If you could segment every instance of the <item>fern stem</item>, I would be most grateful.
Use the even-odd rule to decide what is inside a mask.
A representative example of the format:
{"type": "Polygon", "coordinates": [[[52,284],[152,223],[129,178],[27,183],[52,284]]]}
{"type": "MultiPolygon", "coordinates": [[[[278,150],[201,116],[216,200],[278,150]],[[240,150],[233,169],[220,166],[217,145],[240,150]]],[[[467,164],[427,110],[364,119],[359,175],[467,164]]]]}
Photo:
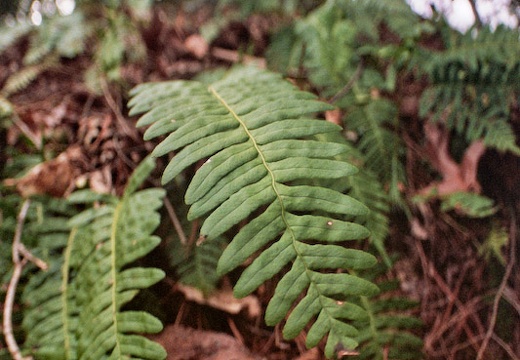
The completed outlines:
{"type": "Polygon", "coordinates": [[[314,287],[319,295],[318,300],[324,312],[328,314],[329,318],[333,318],[333,316],[325,304],[325,298],[317,285],[313,277],[311,268],[305,259],[305,258],[296,245],[298,241],[296,235],[287,218],[285,206],[281,195],[277,187],[277,183],[273,171],[269,166],[265,157],[260,147],[242,119],[240,117],[227,103],[212,86],[208,86],[210,91],[222,104],[239,123],[242,127],[250,139],[271,179],[271,184],[277,200],[280,205],[281,218],[286,228],[290,235],[291,243],[297,258],[302,264],[305,269],[305,274],[309,280],[310,286],[314,287]]]}
{"type": "Polygon", "coordinates": [[[344,96],[348,94],[352,88],[359,79],[363,71],[364,65],[363,59],[361,59],[354,73],[345,86],[338,92],[329,100],[328,101],[329,104],[333,104],[344,96]]]}
{"type": "Polygon", "coordinates": [[[70,337],[72,329],[70,328],[69,315],[69,279],[70,279],[69,275],[70,263],[72,255],[73,244],[76,236],[77,230],[75,226],[71,231],[67,242],[67,246],[64,253],[64,261],[62,267],[62,289],[61,293],[62,313],[63,330],[64,338],[64,350],[67,355],[71,354],[72,348],[71,338],[70,337]]]}
{"type": "Polygon", "coordinates": [[[114,327],[114,330],[116,342],[114,350],[117,354],[116,358],[120,358],[122,355],[121,345],[119,340],[119,336],[117,316],[118,311],[117,300],[117,286],[116,282],[117,270],[117,258],[116,254],[117,246],[117,231],[119,223],[120,214],[125,203],[127,199],[125,195],[122,202],[119,202],[114,212],[114,220],[112,224],[111,231],[110,241],[111,241],[111,278],[112,281],[111,285],[112,307],[112,323],[114,327]]]}
{"type": "Polygon", "coordinates": [[[277,183],[274,174],[272,170],[267,163],[265,156],[256,141],[254,137],[249,130],[246,125],[238,115],[217,92],[211,85],[209,88],[211,92],[223,105],[241,125],[251,141],[259,156],[261,160],[263,165],[268,173],[271,179],[271,185],[278,201],[280,205],[281,216],[286,228],[290,233],[294,249],[298,257],[302,259],[306,269],[309,267],[305,263],[303,258],[294,245],[296,238],[295,234],[288,221],[286,217],[286,212],[284,204],[276,185],[277,183]]]}

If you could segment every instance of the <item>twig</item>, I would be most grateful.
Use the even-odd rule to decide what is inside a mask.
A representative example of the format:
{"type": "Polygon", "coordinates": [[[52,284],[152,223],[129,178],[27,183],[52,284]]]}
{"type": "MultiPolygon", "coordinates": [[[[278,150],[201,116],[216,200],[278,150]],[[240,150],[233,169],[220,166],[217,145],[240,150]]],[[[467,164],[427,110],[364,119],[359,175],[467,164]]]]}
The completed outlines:
{"type": "Polygon", "coordinates": [[[484,339],[478,352],[476,360],[480,360],[483,359],[484,354],[488,345],[489,341],[492,337],[494,332],[494,328],[496,323],[500,299],[501,299],[507,286],[507,282],[511,274],[515,264],[516,258],[516,243],[517,239],[516,232],[516,217],[514,213],[511,218],[510,231],[510,259],[504,275],[501,282],[494,299],[492,313],[489,325],[484,339]]]}
{"type": "Polygon", "coordinates": [[[34,256],[23,244],[24,243],[19,243],[18,248],[19,246],[19,253],[21,253],[25,259],[26,259],[34,264],[39,268],[45,272],[48,268],[48,264],[44,262],[44,261],[34,256]]]}
{"type": "Polygon", "coordinates": [[[515,353],[513,349],[499,337],[494,333],[492,335],[492,339],[507,352],[511,359],[512,360],[520,360],[520,359],[515,353]]]}
{"type": "Polygon", "coordinates": [[[248,55],[242,54],[237,51],[216,47],[211,50],[211,55],[215,58],[233,63],[253,64],[265,70],[266,66],[266,60],[263,58],[256,57],[248,55]]]}
{"type": "Polygon", "coordinates": [[[470,5],[475,18],[475,22],[478,29],[482,28],[483,22],[482,24],[482,19],[481,19],[477,9],[476,6],[476,1],[474,0],[469,0],[469,3],[470,5]]]}
{"type": "Polygon", "coordinates": [[[356,82],[360,77],[364,66],[363,60],[360,60],[355,72],[349,80],[347,84],[337,93],[327,102],[331,105],[344,96],[349,92],[356,82]]]}
{"type": "Polygon", "coordinates": [[[17,285],[22,273],[23,267],[28,261],[28,257],[20,258],[20,253],[21,237],[23,226],[30,204],[30,200],[26,199],[23,204],[17,219],[17,224],[14,236],[12,248],[12,258],[14,265],[13,273],[8,286],[4,305],[3,318],[4,336],[9,351],[14,360],[21,360],[32,359],[30,358],[24,358],[21,353],[19,347],[13,334],[12,321],[12,312],[17,285]]]}
{"type": "Polygon", "coordinates": [[[174,227],[179,237],[181,244],[186,245],[188,242],[187,238],[184,232],[182,225],[177,216],[174,208],[171,202],[165,196],[164,200],[164,204],[167,211],[174,227]]]}
{"type": "Polygon", "coordinates": [[[132,130],[128,124],[115,100],[112,96],[109,89],[105,79],[101,78],[100,83],[106,102],[113,112],[124,133],[135,141],[139,140],[136,132],[132,130]]]}

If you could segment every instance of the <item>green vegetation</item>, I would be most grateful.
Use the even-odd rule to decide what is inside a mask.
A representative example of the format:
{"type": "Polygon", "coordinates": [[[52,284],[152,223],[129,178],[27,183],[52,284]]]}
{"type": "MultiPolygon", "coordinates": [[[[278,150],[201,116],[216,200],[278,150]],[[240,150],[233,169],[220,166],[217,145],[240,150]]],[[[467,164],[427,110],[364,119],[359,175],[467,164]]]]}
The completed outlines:
{"type": "MultiPolygon", "coordinates": [[[[479,302],[490,314],[472,314],[486,333],[458,332],[459,338],[474,344],[465,355],[480,358],[492,350],[506,356],[515,352],[511,333],[520,329],[513,321],[503,321],[493,334],[498,317],[505,319],[515,302],[503,294],[511,276],[517,239],[505,230],[508,223],[512,229],[519,204],[493,190],[477,170],[484,155],[517,160],[520,81],[519,29],[476,27],[464,35],[448,27],[443,20],[421,20],[404,1],[266,1],[222,1],[212,5],[194,1],[163,5],[129,1],[80,1],[72,16],[50,16],[38,27],[21,23],[0,31],[0,58],[10,50],[21,54],[16,68],[0,78],[0,153],[4,151],[0,189],[0,271],[2,304],[14,314],[3,313],[6,344],[0,345],[0,359],[16,356],[12,341],[19,343],[21,354],[39,359],[165,359],[165,349],[143,335],[162,331],[161,305],[149,301],[142,310],[142,298],[165,276],[210,295],[229,281],[237,298],[259,293],[269,297],[263,305],[265,326],[279,328],[285,340],[303,338],[306,348],[320,347],[327,358],[381,359],[418,359],[432,355],[432,342],[423,344],[426,330],[422,325],[419,290],[402,290],[399,259],[417,251],[426,277],[434,277],[450,303],[442,316],[451,316],[452,306],[461,307],[458,292],[462,284],[437,279],[475,267],[465,253],[481,256],[488,284],[473,284],[489,296],[479,302]],[[248,56],[265,57],[266,69],[242,64],[225,65],[206,49],[196,56],[200,70],[197,75],[172,80],[171,45],[179,46],[179,53],[190,54],[190,46],[170,39],[178,32],[184,41],[196,26],[168,28],[166,13],[179,17],[201,8],[220,15],[204,24],[210,48],[226,42],[225,32],[256,17],[277,17],[282,25],[268,29],[266,47],[255,50],[254,37],[238,40],[236,62],[246,62],[248,56]],[[24,125],[29,117],[22,95],[50,75],[57,77],[81,77],[79,116],[60,115],[74,124],[61,137],[24,125]],[[435,242],[463,228],[470,235],[460,259],[454,261],[437,249],[435,242]],[[64,189],[52,191],[37,182],[50,173],[30,178],[34,162],[42,169],[67,163],[64,189]],[[115,179],[126,165],[134,171],[124,187],[113,181],[103,195],[80,187],[97,187],[94,173],[115,179]],[[110,114],[94,125],[81,125],[92,105],[103,101],[110,114]],[[168,251],[166,265],[149,254],[159,245],[168,251]],[[89,176],[81,178],[77,167],[90,161],[89,176]],[[446,273],[435,274],[436,261],[446,261],[446,273]],[[419,242],[431,241],[430,260],[419,242]],[[161,187],[149,175],[155,170],[162,175],[161,187]],[[71,74],[66,65],[77,61],[77,74],[71,74]],[[500,345],[487,349],[492,334],[500,345]],[[416,250],[401,249],[415,239],[416,250]],[[135,127],[127,121],[139,116],[135,127]]],[[[519,175],[506,169],[504,184],[519,175]]],[[[72,94],[65,114],[72,112],[72,94]]]]}

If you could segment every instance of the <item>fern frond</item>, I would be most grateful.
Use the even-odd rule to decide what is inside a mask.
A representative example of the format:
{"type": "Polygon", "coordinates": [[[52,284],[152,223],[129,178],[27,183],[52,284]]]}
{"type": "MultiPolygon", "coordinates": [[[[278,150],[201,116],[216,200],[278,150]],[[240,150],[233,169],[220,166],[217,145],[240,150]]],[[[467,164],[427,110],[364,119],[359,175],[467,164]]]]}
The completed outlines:
{"type": "Polygon", "coordinates": [[[478,218],[488,217],[494,214],[497,210],[492,199],[478,194],[466,192],[456,192],[442,197],[441,210],[445,211],[455,210],[469,217],[478,218]]]}
{"type": "Polygon", "coordinates": [[[91,28],[84,20],[82,13],[78,11],[68,16],[54,16],[43,23],[36,34],[31,39],[30,47],[24,57],[24,63],[27,65],[34,65],[39,63],[47,56],[54,52],[59,56],[72,58],[83,52],[87,36],[90,34],[91,28]]]}
{"type": "Polygon", "coordinates": [[[0,92],[6,98],[13,94],[23,90],[29,86],[41,73],[53,66],[54,66],[54,62],[52,60],[39,64],[27,66],[23,68],[10,76],[7,80],[4,86],[0,92]]]}
{"type": "MultiPolygon", "coordinates": [[[[29,306],[24,322],[28,334],[27,343],[38,357],[53,359],[86,359],[131,358],[164,359],[167,353],[159,345],[137,334],[159,332],[163,325],[149,313],[136,311],[122,311],[122,307],[127,303],[142,289],[152,285],[163,277],[164,273],[158,269],[131,267],[131,263],[150,252],[158,244],[159,239],[150,235],[159,223],[158,209],[165,192],[161,189],[149,189],[135,192],[154,167],[154,162],[149,157],[134,172],[121,200],[115,200],[99,207],[86,210],[72,218],[67,224],[72,228],[60,261],[53,261],[53,266],[49,272],[39,274],[33,278],[24,295],[29,306]]],[[[71,195],[71,202],[86,200],[85,193],[80,193],[78,197],[71,195]]],[[[56,235],[52,233],[52,240],[56,240],[56,235]]]]}
{"type": "Polygon", "coordinates": [[[4,121],[12,116],[14,112],[14,108],[13,104],[0,94],[0,127],[7,127],[4,122],[4,121]]]}
{"type": "Polygon", "coordinates": [[[342,320],[364,317],[362,310],[348,302],[338,303],[338,298],[347,300],[350,296],[371,295],[377,293],[377,287],[364,279],[344,273],[321,273],[326,269],[359,269],[373,266],[376,260],[372,255],[340,246],[334,243],[365,238],[370,234],[364,227],[349,220],[367,213],[366,207],[352,198],[334,190],[304,183],[314,179],[336,179],[353,174],[356,168],[333,157],[349,149],[343,145],[316,141],[314,135],[338,131],[339,127],[331,123],[303,117],[308,114],[330,109],[329,105],[316,101],[313,95],[300,91],[274,74],[252,68],[243,68],[231,72],[227,77],[207,87],[199,83],[179,81],[140,85],[132,91],[131,114],[146,112],[137,123],[141,126],[153,124],[144,135],[147,139],[168,134],[152,153],[157,156],[177,152],[163,173],[163,183],[171,180],[189,166],[205,159],[205,163],[197,171],[187,189],[185,200],[191,206],[188,218],[207,216],[200,230],[201,238],[211,241],[249,217],[253,217],[235,236],[219,260],[218,273],[223,274],[233,270],[259,250],[260,254],[245,270],[233,290],[238,297],[246,296],[289,264],[291,268],[280,281],[266,311],[266,323],[272,325],[281,322],[297,302],[284,327],[284,337],[293,338],[316,316],[307,338],[307,346],[312,347],[328,334],[327,356],[332,356],[338,341],[354,348],[356,330],[342,320]],[[305,297],[298,302],[299,295],[306,292],[305,297]]]}
{"type": "Polygon", "coordinates": [[[220,277],[217,273],[217,267],[218,261],[227,243],[224,237],[219,237],[211,241],[204,242],[198,246],[190,246],[184,245],[177,241],[172,252],[173,256],[173,264],[179,277],[179,281],[184,284],[194,287],[202,291],[205,296],[209,295],[216,287],[220,277]]]}
{"type": "Polygon", "coordinates": [[[0,26],[0,54],[11,45],[18,39],[28,33],[34,28],[33,25],[28,22],[17,22],[14,26],[10,27],[6,25],[0,26]]]}
{"type": "Polygon", "coordinates": [[[361,137],[356,147],[364,154],[366,167],[380,178],[383,183],[389,185],[389,193],[391,200],[399,205],[402,201],[398,185],[406,182],[405,173],[402,160],[404,149],[402,142],[399,138],[394,129],[398,127],[397,111],[394,104],[387,100],[381,99],[370,101],[367,105],[355,107],[346,117],[345,122],[348,129],[355,131],[361,137]]]}
{"type": "MultiPolygon", "coordinates": [[[[417,307],[418,303],[405,298],[393,296],[392,292],[397,290],[399,283],[395,281],[378,281],[377,284],[382,292],[376,297],[362,297],[359,305],[368,312],[369,317],[355,324],[360,330],[357,340],[360,344],[359,355],[353,359],[381,360],[386,359],[402,359],[415,360],[423,358],[422,351],[423,341],[412,332],[419,330],[422,325],[421,321],[415,316],[402,314],[413,310],[417,307]],[[385,348],[388,352],[385,356],[385,348]]],[[[366,274],[367,278],[372,281],[379,275],[383,275],[387,269],[379,265],[366,274]]]]}
{"type": "Polygon", "coordinates": [[[432,85],[421,97],[420,116],[431,116],[432,120],[442,120],[447,127],[464,136],[469,143],[482,138],[487,146],[502,151],[509,151],[520,155],[520,149],[516,144],[516,136],[509,122],[511,108],[514,104],[516,95],[520,89],[520,45],[518,41],[519,33],[517,29],[509,29],[502,26],[493,31],[488,27],[480,28],[476,36],[471,31],[464,35],[457,33],[446,37],[446,50],[441,52],[425,51],[419,53],[415,60],[429,77],[432,85]]]}

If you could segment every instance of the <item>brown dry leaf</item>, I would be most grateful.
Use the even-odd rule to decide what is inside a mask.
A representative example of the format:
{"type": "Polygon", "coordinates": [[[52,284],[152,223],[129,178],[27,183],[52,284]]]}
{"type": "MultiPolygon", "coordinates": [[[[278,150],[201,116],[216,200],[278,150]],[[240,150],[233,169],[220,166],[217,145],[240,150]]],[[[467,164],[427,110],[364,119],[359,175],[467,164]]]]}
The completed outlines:
{"type": "Polygon", "coordinates": [[[253,318],[260,316],[261,312],[261,306],[259,301],[255,296],[249,295],[242,299],[238,299],[233,296],[232,290],[218,290],[208,297],[204,297],[204,294],[198,289],[178,283],[176,286],[177,290],[183,293],[186,299],[202,305],[206,305],[226,312],[232,314],[237,314],[245,309],[250,317],[253,318]]]}
{"type": "Polygon", "coordinates": [[[91,190],[97,193],[105,194],[109,194],[113,187],[112,174],[111,176],[110,166],[106,166],[99,170],[93,172],[89,174],[89,184],[91,190]]]}
{"type": "Polygon", "coordinates": [[[242,54],[238,51],[221,48],[216,47],[211,50],[211,55],[218,59],[226,61],[233,63],[243,63],[247,65],[253,65],[258,67],[262,69],[266,69],[266,60],[263,58],[247,55],[242,54]]]}
{"type": "Polygon", "coordinates": [[[318,348],[315,347],[305,352],[296,358],[294,359],[297,360],[319,360],[320,358],[320,353],[318,349],[318,348]]]}
{"type": "Polygon", "coordinates": [[[3,181],[6,186],[16,186],[17,191],[24,197],[28,197],[38,194],[45,194],[57,197],[62,197],[73,190],[75,183],[75,179],[79,174],[79,169],[74,166],[74,161],[80,159],[82,155],[81,150],[78,146],[72,146],[56,158],[42,163],[35,166],[25,175],[21,178],[17,179],[7,179],[3,181]]]}
{"type": "Polygon", "coordinates": [[[253,355],[233,337],[229,335],[212,331],[197,330],[177,325],[171,325],[166,327],[160,334],[149,337],[163,346],[168,354],[166,360],[185,360],[189,359],[218,360],[259,360],[260,358],[253,355]]]}
{"type": "Polygon", "coordinates": [[[328,121],[341,126],[343,125],[342,122],[341,117],[342,119],[342,113],[340,109],[338,108],[337,108],[333,110],[329,110],[325,112],[325,119],[328,121]]]}
{"type": "Polygon", "coordinates": [[[443,177],[442,181],[433,183],[419,191],[419,194],[428,195],[434,194],[440,196],[462,191],[465,192],[469,191],[480,192],[480,185],[477,178],[478,163],[485,151],[485,146],[482,141],[476,141],[467,148],[464,154],[461,164],[456,163],[451,156],[449,152],[449,135],[448,131],[438,125],[427,122],[424,126],[425,136],[427,140],[426,151],[426,155],[431,164],[443,177]]]}
{"type": "Polygon", "coordinates": [[[201,35],[197,34],[193,34],[186,38],[184,45],[188,50],[193,55],[198,59],[202,59],[208,54],[209,46],[205,39],[201,35]]]}

